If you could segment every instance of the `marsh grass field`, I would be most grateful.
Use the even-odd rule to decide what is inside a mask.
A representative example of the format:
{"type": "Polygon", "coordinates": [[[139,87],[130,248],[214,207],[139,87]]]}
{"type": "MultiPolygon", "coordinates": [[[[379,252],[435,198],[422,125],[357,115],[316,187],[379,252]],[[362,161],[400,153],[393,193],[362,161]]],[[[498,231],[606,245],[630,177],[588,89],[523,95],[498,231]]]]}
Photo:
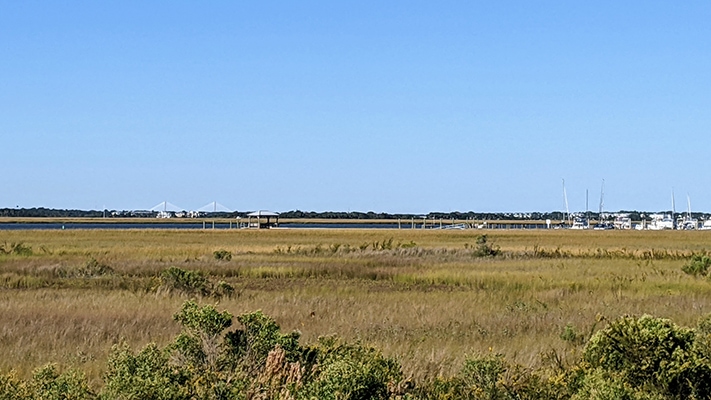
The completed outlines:
{"type": "Polygon", "coordinates": [[[692,254],[705,254],[711,247],[711,232],[590,231],[540,230],[533,231],[306,229],[250,230],[106,230],[0,231],[0,321],[0,372],[15,370],[20,377],[29,377],[34,369],[48,363],[83,369],[94,387],[100,384],[111,346],[122,341],[138,349],[151,341],[163,345],[181,331],[172,316],[184,301],[197,295],[159,289],[161,273],[171,267],[202,272],[211,282],[226,281],[235,291],[227,297],[197,296],[198,303],[213,304],[236,315],[257,310],[273,317],[284,331],[299,330],[305,343],[315,342],[319,336],[336,334],[347,340],[371,345],[400,361],[405,375],[419,380],[455,374],[467,356],[499,352],[511,361],[536,369],[553,353],[563,361],[576,359],[590,334],[618,316],[648,314],[671,319],[681,326],[694,326],[699,318],[711,313],[711,280],[686,274],[680,269],[692,254]],[[481,254],[481,234],[486,234],[485,246],[497,255],[481,254]],[[216,257],[220,251],[232,257],[216,257]]]}

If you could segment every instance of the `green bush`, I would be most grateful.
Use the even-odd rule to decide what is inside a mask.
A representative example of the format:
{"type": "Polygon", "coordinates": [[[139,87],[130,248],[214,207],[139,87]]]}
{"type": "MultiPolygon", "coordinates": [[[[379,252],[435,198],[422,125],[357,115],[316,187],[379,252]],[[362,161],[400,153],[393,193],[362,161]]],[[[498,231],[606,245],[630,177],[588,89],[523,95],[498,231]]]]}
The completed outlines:
{"type": "Polygon", "coordinates": [[[17,378],[13,372],[6,375],[0,375],[0,400],[89,400],[96,399],[96,395],[90,390],[86,379],[83,373],[79,371],[71,369],[60,374],[55,365],[50,364],[34,371],[32,379],[28,382],[23,381],[17,378]]]}
{"type": "Polygon", "coordinates": [[[545,399],[550,400],[567,399],[571,396],[563,383],[544,379],[530,370],[519,365],[507,363],[501,355],[490,354],[482,357],[468,358],[459,373],[454,377],[448,379],[440,378],[425,383],[414,390],[416,398],[422,399],[453,400],[465,399],[488,400],[524,400],[545,399]]]}
{"type": "Polygon", "coordinates": [[[648,386],[656,388],[659,392],[678,398],[688,398],[693,395],[699,398],[708,398],[711,394],[711,370],[708,359],[697,353],[695,345],[695,332],[691,329],[679,327],[669,320],[646,315],[638,318],[623,317],[611,323],[607,328],[597,332],[590,340],[584,352],[584,360],[594,369],[598,369],[609,374],[617,374],[624,383],[636,388],[648,386]]]}
{"type": "Polygon", "coordinates": [[[706,335],[711,334],[711,314],[707,314],[699,319],[697,323],[697,332],[701,334],[706,335]]]}
{"type": "Polygon", "coordinates": [[[186,301],[183,305],[180,311],[174,315],[174,320],[180,322],[182,326],[196,335],[212,338],[216,338],[218,335],[232,324],[232,315],[228,312],[219,312],[211,305],[200,307],[195,301],[186,301]]]}
{"type": "Polygon", "coordinates": [[[659,393],[652,393],[642,390],[638,390],[629,385],[626,381],[615,374],[598,369],[590,371],[582,377],[579,390],[571,397],[571,400],[652,400],[656,399],[661,400],[667,398],[659,393]]]}
{"type": "Polygon", "coordinates": [[[169,292],[173,292],[175,291],[191,295],[197,294],[205,296],[209,294],[208,280],[201,272],[185,270],[175,267],[171,267],[161,273],[161,279],[162,287],[169,292]]]}
{"type": "Polygon", "coordinates": [[[39,399],[78,400],[86,400],[95,399],[96,395],[90,390],[84,374],[75,370],[69,370],[62,373],[58,373],[55,366],[50,364],[35,371],[30,386],[30,391],[35,395],[29,398],[39,399]]]}
{"type": "Polygon", "coordinates": [[[235,293],[235,289],[228,283],[221,280],[213,287],[211,295],[216,298],[220,298],[224,297],[231,298],[235,293]]]}
{"type": "Polygon", "coordinates": [[[12,370],[11,373],[0,375],[0,400],[16,400],[31,399],[30,390],[26,382],[18,378],[12,370]]]}
{"type": "Polygon", "coordinates": [[[186,301],[180,311],[174,315],[174,319],[183,325],[183,331],[176,339],[172,347],[183,356],[184,363],[188,365],[193,369],[217,371],[221,353],[222,332],[232,324],[232,315],[228,312],[218,312],[214,307],[209,305],[201,307],[193,301],[186,301]]]}
{"type": "Polygon", "coordinates": [[[376,349],[355,344],[347,344],[341,343],[333,337],[319,339],[316,371],[309,382],[305,386],[298,398],[311,399],[344,399],[352,400],[387,399],[391,397],[391,391],[403,377],[399,364],[394,359],[386,358],[376,349]]]}
{"type": "Polygon", "coordinates": [[[0,400],[89,400],[96,399],[96,395],[90,390],[86,379],[83,372],[71,369],[59,374],[55,365],[50,364],[34,371],[32,379],[28,382],[18,379],[13,372],[5,375],[0,375],[0,400]]]}
{"type": "Polygon", "coordinates": [[[226,250],[222,249],[213,252],[213,255],[216,260],[226,261],[230,261],[232,257],[232,253],[226,250]]]}
{"type": "Polygon", "coordinates": [[[10,243],[4,242],[3,245],[0,245],[0,254],[8,255],[29,256],[33,255],[33,251],[31,247],[26,245],[22,242],[16,242],[10,243]]]}
{"type": "Polygon", "coordinates": [[[488,240],[487,236],[486,234],[477,236],[476,241],[476,246],[473,247],[474,251],[474,255],[477,257],[491,257],[496,256],[501,254],[499,247],[491,245],[488,240]]]}
{"type": "Polygon", "coordinates": [[[202,272],[185,270],[176,267],[172,267],[162,272],[160,279],[161,282],[159,290],[169,293],[177,293],[192,296],[210,296],[215,298],[230,297],[234,296],[234,288],[226,282],[220,280],[216,285],[209,281],[202,272]]]}
{"type": "Polygon", "coordinates": [[[466,360],[460,374],[463,383],[467,388],[475,393],[482,395],[483,398],[492,399],[502,398],[505,391],[501,384],[502,376],[507,368],[506,364],[501,355],[495,355],[482,358],[470,359],[466,360]]]}
{"type": "Polygon", "coordinates": [[[281,333],[279,326],[273,319],[258,311],[241,315],[236,318],[243,328],[221,333],[231,325],[232,317],[228,312],[219,312],[212,306],[198,306],[194,301],[187,301],[174,318],[183,325],[183,331],[170,347],[180,368],[193,372],[189,386],[198,398],[233,398],[241,396],[251,398],[384,399],[388,398],[390,387],[401,378],[400,366],[394,360],[383,357],[381,353],[372,348],[338,343],[335,339],[323,339],[315,347],[302,347],[298,341],[300,336],[299,332],[281,333]]]}
{"type": "Polygon", "coordinates": [[[79,268],[77,272],[79,276],[84,277],[94,277],[98,276],[109,275],[113,273],[113,269],[106,264],[98,261],[93,257],[85,263],[83,267],[79,268]]]}
{"type": "Polygon", "coordinates": [[[565,341],[574,345],[581,345],[585,343],[585,334],[577,333],[574,327],[570,323],[564,327],[564,328],[560,335],[561,340],[565,341]]]}
{"type": "Polygon", "coordinates": [[[14,371],[11,371],[7,374],[0,375],[0,400],[30,399],[30,396],[26,382],[18,378],[14,371]]]}
{"type": "Polygon", "coordinates": [[[694,254],[691,258],[687,263],[682,266],[682,271],[688,274],[695,276],[707,276],[709,269],[711,266],[711,257],[706,255],[702,255],[694,254]]]}
{"type": "Polygon", "coordinates": [[[193,398],[194,391],[189,384],[191,374],[185,369],[170,363],[170,351],[162,350],[152,342],[135,355],[126,344],[114,346],[108,360],[108,369],[104,378],[105,385],[100,397],[105,400],[116,399],[186,400],[193,398]]]}
{"type": "Polygon", "coordinates": [[[239,364],[241,368],[249,373],[253,373],[262,369],[270,352],[278,346],[284,350],[286,359],[291,362],[300,360],[302,349],[298,342],[301,333],[295,331],[288,334],[281,334],[279,325],[271,317],[264,315],[260,310],[252,313],[242,314],[236,318],[245,328],[229,332],[224,336],[227,350],[234,363],[239,364]]]}

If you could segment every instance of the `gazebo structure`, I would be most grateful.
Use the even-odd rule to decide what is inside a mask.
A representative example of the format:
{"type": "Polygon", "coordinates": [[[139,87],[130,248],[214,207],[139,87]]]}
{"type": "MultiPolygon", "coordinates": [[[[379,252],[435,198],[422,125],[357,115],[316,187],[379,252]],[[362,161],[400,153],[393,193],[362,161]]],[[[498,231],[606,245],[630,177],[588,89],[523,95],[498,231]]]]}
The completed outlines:
{"type": "Polygon", "coordinates": [[[278,213],[264,210],[260,210],[247,214],[248,218],[248,228],[264,229],[268,229],[274,227],[278,227],[278,221],[279,215],[278,213]],[[252,221],[254,217],[257,221],[252,221]]]}

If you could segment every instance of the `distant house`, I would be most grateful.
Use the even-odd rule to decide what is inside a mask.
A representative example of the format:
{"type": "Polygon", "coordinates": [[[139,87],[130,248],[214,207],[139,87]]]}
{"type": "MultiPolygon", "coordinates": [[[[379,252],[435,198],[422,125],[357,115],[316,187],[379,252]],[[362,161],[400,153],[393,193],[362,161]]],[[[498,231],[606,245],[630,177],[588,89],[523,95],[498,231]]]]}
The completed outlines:
{"type": "Polygon", "coordinates": [[[248,220],[248,227],[258,229],[267,229],[275,227],[279,227],[278,226],[279,213],[269,211],[265,210],[260,210],[247,214],[248,220]]]}

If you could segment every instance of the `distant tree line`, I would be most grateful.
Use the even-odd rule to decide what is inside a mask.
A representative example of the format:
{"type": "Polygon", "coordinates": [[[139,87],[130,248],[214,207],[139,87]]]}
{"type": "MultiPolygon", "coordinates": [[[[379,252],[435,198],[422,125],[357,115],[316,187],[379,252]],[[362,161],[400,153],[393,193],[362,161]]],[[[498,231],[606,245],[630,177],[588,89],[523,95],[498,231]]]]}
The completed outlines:
{"type": "Polygon", "coordinates": [[[6,208],[0,209],[0,217],[49,217],[68,218],[91,217],[103,217],[104,211],[89,210],[89,211],[84,210],[66,209],[52,209],[40,207],[41,208],[6,208]]]}
{"type": "MultiPolygon", "coordinates": [[[[564,214],[559,212],[543,213],[480,213],[471,211],[467,212],[431,212],[427,214],[388,213],[370,211],[366,212],[351,211],[349,212],[329,211],[322,212],[293,210],[280,213],[281,218],[319,219],[374,220],[420,219],[424,218],[433,219],[480,220],[543,220],[547,219],[562,220],[564,214]]],[[[1,208],[0,217],[54,217],[59,218],[104,217],[154,217],[158,212],[144,211],[90,210],[35,208],[1,208]]],[[[204,213],[203,217],[214,218],[227,218],[246,217],[250,211],[237,211],[233,212],[212,212],[204,213]]]]}
{"type": "MultiPolygon", "coordinates": [[[[554,222],[564,221],[568,218],[567,214],[561,211],[517,213],[510,212],[492,213],[476,212],[472,211],[464,212],[431,212],[426,214],[390,213],[377,212],[339,211],[328,211],[322,212],[293,210],[280,213],[280,218],[363,220],[406,220],[427,218],[427,219],[491,221],[502,220],[550,220],[554,222]]],[[[66,209],[54,209],[39,207],[41,208],[0,208],[0,217],[44,217],[67,218],[128,217],[137,218],[151,218],[156,216],[157,212],[151,211],[86,210],[66,209]]],[[[250,211],[236,211],[234,212],[213,212],[201,213],[201,218],[227,218],[246,217],[250,211]]],[[[616,214],[626,214],[634,221],[639,221],[653,213],[637,211],[621,211],[616,214]]],[[[579,212],[574,215],[587,217],[594,220],[599,220],[599,214],[595,212],[584,213],[579,212]]],[[[693,218],[707,219],[708,213],[692,213],[693,218]]],[[[602,218],[608,220],[613,218],[612,213],[605,213],[602,218]]],[[[677,216],[685,213],[677,212],[677,216]]]]}

